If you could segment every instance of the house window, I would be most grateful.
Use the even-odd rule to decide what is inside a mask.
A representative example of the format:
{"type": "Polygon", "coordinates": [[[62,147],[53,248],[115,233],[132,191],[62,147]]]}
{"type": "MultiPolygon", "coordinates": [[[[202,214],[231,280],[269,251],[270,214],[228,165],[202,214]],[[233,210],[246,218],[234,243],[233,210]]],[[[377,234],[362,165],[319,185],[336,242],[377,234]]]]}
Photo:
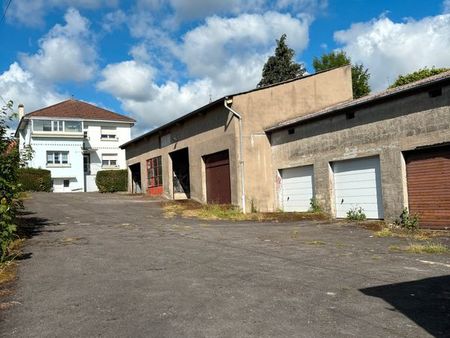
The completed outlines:
{"type": "Polygon", "coordinates": [[[117,138],[116,133],[116,128],[114,127],[102,127],[101,130],[101,139],[104,140],[114,140],[117,138]]]}
{"type": "Polygon", "coordinates": [[[51,132],[52,130],[52,121],[50,120],[34,120],[33,123],[33,130],[36,131],[40,131],[51,132]]]}
{"type": "Polygon", "coordinates": [[[69,187],[70,183],[70,180],[65,179],[64,181],[63,179],[63,185],[65,188],[69,187]]]}
{"type": "Polygon", "coordinates": [[[103,154],[102,157],[102,167],[117,167],[117,154],[103,154]]]}
{"type": "Polygon", "coordinates": [[[82,125],[81,121],[64,121],[65,125],[65,131],[68,132],[82,132],[82,125]]]}
{"type": "Polygon", "coordinates": [[[149,188],[158,187],[162,186],[163,182],[162,181],[162,163],[161,156],[157,156],[159,157],[152,158],[148,160],[147,161],[147,170],[148,186],[149,188]]]}
{"type": "Polygon", "coordinates": [[[69,152],[67,151],[47,151],[47,165],[68,165],[68,156],[69,152]]]}
{"type": "Polygon", "coordinates": [[[42,132],[75,132],[77,133],[82,131],[82,125],[81,121],[72,121],[50,120],[33,120],[33,131],[42,132]]]}

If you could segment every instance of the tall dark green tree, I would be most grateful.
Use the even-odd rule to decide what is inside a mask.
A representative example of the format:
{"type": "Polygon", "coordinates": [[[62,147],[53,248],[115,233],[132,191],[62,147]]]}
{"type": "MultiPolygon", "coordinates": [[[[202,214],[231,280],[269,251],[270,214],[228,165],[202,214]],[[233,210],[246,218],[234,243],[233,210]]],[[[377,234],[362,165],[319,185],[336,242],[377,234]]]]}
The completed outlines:
{"type": "Polygon", "coordinates": [[[370,76],[368,69],[361,64],[352,64],[351,59],[343,50],[338,52],[333,52],[323,55],[319,58],[315,57],[313,60],[313,66],[316,72],[323,71],[329,69],[346,65],[352,65],[351,69],[352,73],[352,78],[353,94],[354,98],[358,98],[370,94],[370,87],[368,83],[370,76]]]}
{"type": "Polygon", "coordinates": [[[262,78],[256,87],[261,87],[299,77],[303,76],[306,70],[301,64],[296,63],[294,59],[295,51],[286,45],[286,34],[283,34],[279,40],[276,40],[277,44],[275,51],[275,55],[269,57],[262,70],[262,78]]]}

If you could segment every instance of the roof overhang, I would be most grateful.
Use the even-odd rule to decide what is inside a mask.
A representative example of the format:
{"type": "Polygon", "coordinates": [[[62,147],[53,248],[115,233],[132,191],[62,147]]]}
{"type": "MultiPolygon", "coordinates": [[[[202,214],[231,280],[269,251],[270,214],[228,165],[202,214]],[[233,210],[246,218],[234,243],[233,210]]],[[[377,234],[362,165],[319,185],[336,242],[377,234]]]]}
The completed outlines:
{"type": "Polygon", "coordinates": [[[450,72],[447,72],[443,75],[438,75],[399,87],[391,89],[378,93],[369,95],[358,99],[346,101],[323,109],[307,115],[281,122],[276,125],[265,128],[264,131],[269,134],[273,132],[314,120],[320,119],[351,110],[359,109],[368,107],[385,102],[412,95],[412,94],[435,88],[435,87],[450,84],[450,72]]]}

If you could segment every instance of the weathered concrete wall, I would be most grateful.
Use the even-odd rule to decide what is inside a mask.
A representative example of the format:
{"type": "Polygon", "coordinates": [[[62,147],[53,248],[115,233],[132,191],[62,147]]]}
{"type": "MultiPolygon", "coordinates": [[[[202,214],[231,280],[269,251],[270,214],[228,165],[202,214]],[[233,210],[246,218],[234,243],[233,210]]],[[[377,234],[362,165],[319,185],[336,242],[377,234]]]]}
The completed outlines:
{"type": "Polygon", "coordinates": [[[335,214],[334,206],[333,181],[330,162],[361,157],[376,156],[380,158],[383,203],[385,219],[392,220],[398,217],[404,207],[408,205],[405,164],[402,152],[418,147],[450,142],[450,86],[442,88],[442,96],[430,98],[427,91],[353,111],[355,115],[353,119],[348,119],[345,112],[319,120],[306,122],[274,132],[271,136],[274,168],[271,178],[274,182],[279,169],[314,164],[314,173],[315,195],[326,211],[335,214]],[[295,134],[288,134],[288,129],[295,129],[295,134]]]}
{"type": "Polygon", "coordinates": [[[231,194],[232,204],[239,204],[238,156],[236,152],[237,136],[237,125],[236,120],[222,105],[218,105],[206,114],[199,114],[177,125],[171,126],[169,130],[164,130],[159,134],[155,134],[134,143],[127,147],[127,166],[141,162],[141,183],[144,191],[148,188],[146,160],[158,156],[162,156],[163,181],[164,195],[168,198],[173,198],[173,188],[172,165],[170,153],[187,147],[189,154],[190,186],[191,199],[206,203],[206,193],[205,170],[202,156],[229,149],[230,165],[231,194]]]}
{"type": "Polygon", "coordinates": [[[288,119],[305,115],[329,106],[352,99],[351,67],[347,66],[332,70],[302,79],[233,97],[232,108],[243,115],[243,137],[245,177],[246,202],[248,211],[252,204],[260,211],[272,211],[277,208],[276,191],[274,187],[273,167],[270,142],[264,132],[265,128],[288,119]]]}

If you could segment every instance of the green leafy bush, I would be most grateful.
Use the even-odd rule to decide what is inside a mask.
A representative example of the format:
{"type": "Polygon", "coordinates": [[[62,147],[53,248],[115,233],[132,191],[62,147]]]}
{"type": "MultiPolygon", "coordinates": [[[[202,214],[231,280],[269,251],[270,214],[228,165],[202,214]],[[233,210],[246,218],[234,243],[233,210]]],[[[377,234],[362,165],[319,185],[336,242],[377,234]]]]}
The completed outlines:
{"type": "Polygon", "coordinates": [[[364,221],[366,218],[363,208],[359,207],[360,208],[356,207],[347,211],[347,219],[357,221],[364,221]]]}
{"type": "Polygon", "coordinates": [[[450,68],[436,68],[432,67],[431,69],[425,67],[425,68],[419,70],[405,75],[400,75],[395,81],[389,88],[393,88],[408,84],[419,80],[445,72],[450,70],[450,68]]]}
{"type": "Polygon", "coordinates": [[[310,206],[309,211],[314,213],[318,213],[322,211],[319,201],[314,197],[310,199],[310,206]]]}
{"type": "Polygon", "coordinates": [[[14,139],[8,136],[8,123],[13,120],[14,114],[12,111],[13,102],[9,101],[5,106],[1,107],[0,112],[0,263],[4,262],[10,254],[10,245],[15,238],[16,227],[15,222],[16,211],[22,206],[18,198],[17,183],[17,170],[20,164],[20,157],[17,144],[14,139]]]}
{"type": "Polygon", "coordinates": [[[411,231],[416,231],[419,227],[419,217],[417,214],[413,215],[409,214],[408,208],[405,207],[402,212],[399,218],[395,223],[401,227],[411,231]]]}
{"type": "Polygon", "coordinates": [[[20,189],[23,191],[43,191],[50,192],[52,188],[51,171],[43,169],[27,168],[19,168],[18,171],[18,181],[20,185],[20,189]]]}
{"type": "Polygon", "coordinates": [[[128,175],[127,170],[102,170],[97,173],[96,178],[96,183],[99,190],[101,193],[109,192],[126,191],[127,189],[128,175]]]}

